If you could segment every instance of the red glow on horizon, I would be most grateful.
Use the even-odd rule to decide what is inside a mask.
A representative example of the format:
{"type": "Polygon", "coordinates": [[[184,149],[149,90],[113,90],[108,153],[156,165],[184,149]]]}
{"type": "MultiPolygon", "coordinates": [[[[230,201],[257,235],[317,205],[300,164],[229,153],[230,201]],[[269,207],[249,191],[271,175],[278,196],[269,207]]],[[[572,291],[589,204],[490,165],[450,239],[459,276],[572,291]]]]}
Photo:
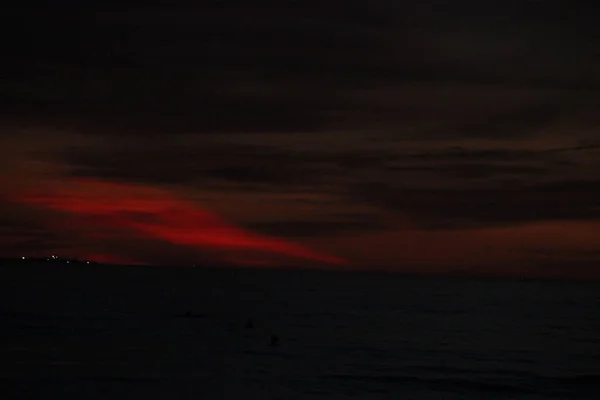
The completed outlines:
{"type": "Polygon", "coordinates": [[[226,261],[233,264],[241,266],[276,266],[277,264],[270,260],[262,259],[240,258],[235,258],[231,257],[233,258],[226,258],[225,261],[226,261]]]}
{"type": "MultiPolygon", "coordinates": [[[[193,202],[177,197],[170,192],[154,187],[97,180],[71,180],[37,190],[13,194],[13,200],[18,203],[57,211],[65,215],[70,229],[82,229],[82,222],[87,225],[86,237],[90,239],[130,238],[137,239],[146,239],[163,242],[186,249],[217,251],[221,252],[254,251],[265,254],[291,257],[332,264],[344,263],[343,259],[318,253],[297,244],[257,234],[228,223],[217,215],[201,208],[193,202]]],[[[109,254],[96,254],[89,257],[95,261],[122,260],[128,256],[109,254]]]]}
{"type": "Polygon", "coordinates": [[[102,264],[128,265],[147,265],[147,263],[142,262],[138,261],[130,260],[121,256],[119,256],[108,254],[91,254],[86,256],[86,260],[102,264]]]}

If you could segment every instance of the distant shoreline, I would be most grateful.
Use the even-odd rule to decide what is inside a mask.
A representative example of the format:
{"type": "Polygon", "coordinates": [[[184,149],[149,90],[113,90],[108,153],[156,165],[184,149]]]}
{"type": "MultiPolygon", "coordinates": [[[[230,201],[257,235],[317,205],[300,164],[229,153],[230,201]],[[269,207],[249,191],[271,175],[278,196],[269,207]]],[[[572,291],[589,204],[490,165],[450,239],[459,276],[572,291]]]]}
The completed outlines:
{"type": "Polygon", "coordinates": [[[50,260],[43,258],[0,258],[0,268],[15,269],[21,268],[50,269],[50,268],[83,270],[87,269],[94,270],[105,268],[123,268],[141,270],[185,270],[202,272],[257,273],[288,273],[307,274],[346,275],[378,276],[385,275],[393,279],[461,280],[482,282],[495,281],[569,283],[579,283],[598,284],[600,281],[586,277],[548,277],[522,276],[508,276],[468,272],[428,273],[413,273],[382,269],[326,269],[294,267],[260,267],[256,266],[242,267],[235,265],[164,265],[103,263],[83,260],[61,259],[50,260]]]}

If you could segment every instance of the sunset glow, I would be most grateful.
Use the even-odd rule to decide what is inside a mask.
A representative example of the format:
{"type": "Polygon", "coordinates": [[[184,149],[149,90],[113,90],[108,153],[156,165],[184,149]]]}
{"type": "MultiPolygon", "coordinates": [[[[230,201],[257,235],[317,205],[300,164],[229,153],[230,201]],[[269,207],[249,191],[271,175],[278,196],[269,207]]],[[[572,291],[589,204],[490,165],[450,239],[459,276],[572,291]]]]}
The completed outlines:
{"type": "Polygon", "coordinates": [[[26,46],[15,43],[3,58],[0,109],[0,258],[57,254],[124,264],[189,265],[384,270],[397,272],[600,278],[600,140],[597,7],[588,1],[562,6],[531,1],[513,5],[468,0],[455,2],[373,2],[248,5],[213,2],[206,6],[157,8],[138,6],[77,8],[75,19],[66,8],[12,8],[5,13],[9,37],[27,38],[26,46]]]}
{"type": "MultiPolygon", "coordinates": [[[[301,258],[323,263],[338,264],[344,261],[340,258],[321,254],[310,250],[300,245],[252,233],[229,224],[214,214],[202,209],[196,204],[176,197],[164,190],[139,185],[125,184],[95,180],[83,180],[79,179],[47,186],[43,191],[30,191],[14,194],[12,200],[21,204],[61,212],[65,225],[73,227],[73,223],[83,229],[77,232],[86,235],[91,239],[111,239],[111,232],[119,238],[124,239],[131,238],[156,240],[166,242],[174,246],[196,250],[223,251],[235,252],[239,250],[254,251],[264,254],[301,258]]],[[[114,260],[121,260],[122,256],[111,254],[89,255],[91,259],[114,260]]],[[[150,260],[133,260],[137,263],[150,260]]],[[[244,263],[238,259],[237,263],[244,263]]]]}

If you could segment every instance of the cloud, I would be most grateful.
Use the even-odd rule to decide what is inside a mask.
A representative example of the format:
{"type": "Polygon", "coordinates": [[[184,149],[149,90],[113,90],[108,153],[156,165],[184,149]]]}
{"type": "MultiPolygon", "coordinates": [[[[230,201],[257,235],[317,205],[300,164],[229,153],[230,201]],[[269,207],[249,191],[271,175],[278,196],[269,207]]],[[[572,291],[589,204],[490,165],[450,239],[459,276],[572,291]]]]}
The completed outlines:
{"type": "Polygon", "coordinates": [[[494,177],[516,176],[520,178],[524,178],[533,175],[546,175],[551,171],[547,168],[523,164],[519,165],[497,165],[485,163],[460,163],[458,164],[443,164],[431,165],[409,166],[391,166],[387,169],[399,172],[431,172],[441,177],[445,177],[469,179],[488,179],[494,177]]]}
{"type": "Polygon", "coordinates": [[[377,29],[361,22],[369,13],[326,13],[329,7],[319,7],[318,15],[291,12],[285,8],[270,6],[264,9],[231,6],[226,7],[198,7],[173,9],[79,10],[76,22],[54,10],[49,14],[64,24],[61,30],[52,29],[45,15],[34,10],[13,10],[14,19],[21,22],[12,27],[16,36],[31,37],[31,32],[45,31],[34,40],[21,46],[29,52],[15,50],[3,67],[10,76],[0,93],[3,106],[11,110],[43,116],[63,125],[73,125],[83,121],[91,128],[121,135],[146,135],[151,132],[170,133],[243,131],[247,132],[315,130],[327,119],[327,110],[339,103],[334,75],[361,75],[372,53],[380,54],[377,29]],[[76,37],[59,33],[70,29],[77,32],[76,37]],[[351,20],[339,19],[344,14],[351,20]]]}
{"type": "Polygon", "coordinates": [[[462,162],[466,161],[475,162],[521,162],[534,160],[539,161],[556,161],[560,153],[564,153],[586,151],[592,151],[600,149],[600,145],[591,144],[585,145],[547,148],[543,149],[513,149],[509,148],[489,149],[472,149],[458,146],[449,149],[447,148],[437,151],[413,153],[406,155],[397,155],[400,160],[412,159],[426,161],[433,161],[442,162],[455,161],[462,162]]]}
{"type": "Polygon", "coordinates": [[[211,254],[218,259],[220,254],[231,256],[237,254],[256,253],[272,258],[276,256],[305,259],[316,262],[336,264],[343,263],[342,259],[312,251],[300,245],[256,234],[229,224],[216,215],[200,208],[196,204],[174,196],[167,191],[152,187],[95,180],[74,180],[12,194],[9,199],[18,204],[36,209],[44,209],[58,213],[49,222],[53,222],[55,226],[43,226],[47,230],[58,232],[65,227],[81,236],[87,247],[93,247],[92,242],[97,241],[114,250],[114,243],[130,241],[125,248],[129,253],[103,253],[107,256],[134,259],[144,262],[155,263],[154,254],[166,259],[182,259],[181,254],[194,262],[193,255],[211,254]],[[136,246],[138,251],[130,253],[136,246]]]}
{"type": "MultiPolygon", "coordinates": [[[[384,164],[385,171],[388,171],[387,180],[404,179],[409,187],[411,183],[405,179],[411,176],[427,176],[429,185],[438,186],[451,182],[461,186],[473,185],[475,181],[487,189],[500,182],[506,185],[510,180],[514,188],[562,179],[580,179],[584,177],[583,173],[595,163],[593,155],[600,148],[594,144],[544,148],[528,146],[513,140],[509,142],[513,147],[480,148],[454,147],[445,147],[435,150],[389,154],[384,164]]],[[[596,178],[593,173],[589,178],[596,178]]]]}
{"type": "MultiPolygon", "coordinates": [[[[450,123],[449,126],[439,128],[437,134],[441,136],[454,137],[519,137],[525,134],[530,134],[541,128],[552,125],[565,111],[562,104],[551,103],[549,104],[530,104],[504,112],[490,113],[488,115],[476,116],[471,116],[459,122],[450,123]]],[[[426,133],[427,136],[435,135],[435,132],[426,133]]]]}
{"type": "Polygon", "coordinates": [[[295,186],[313,185],[323,180],[325,170],[323,165],[328,158],[308,153],[302,153],[274,147],[262,146],[220,145],[200,140],[196,144],[186,145],[165,141],[147,142],[142,146],[137,142],[130,143],[122,142],[120,146],[108,147],[87,147],[77,148],[67,147],[57,155],[68,167],[69,174],[74,177],[96,178],[146,184],[184,184],[205,187],[224,185],[237,185],[249,190],[285,190],[295,186]]]}
{"type": "Polygon", "coordinates": [[[457,229],[515,225],[535,221],[562,220],[600,220],[600,206],[598,199],[600,180],[584,180],[558,182],[503,189],[461,189],[455,188],[421,189],[380,184],[365,184],[357,186],[353,192],[356,197],[366,202],[408,217],[424,229],[457,229]]]}
{"type": "Polygon", "coordinates": [[[333,237],[357,235],[389,229],[392,227],[383,221],[382,217],[375,215],[360,215],[352,215],[344,219],[330,220],[289,220],[281,221],[261,222],[246,224],[246,226],[252,230],[280,237],[289,237],[293,238],[306,237],[333,237]]]}
{"type": "MultiPolygon", "coordinates": [[[[5,17],[11,36],[25,40],[7,50],[1,72],[6,78],[0,90],[0,105],[3,110],[66,127],[82,127],[109,135],[143,136],[197,132],[278,132],[319,131],[338,125],[355,126],[362,120],[364,126],[383,125],[402,128],[404,119],[419,114],[426,122],[456,113],[456,106],[436,113],[441,99],[435,99],[426,107],[415,106],[410,93],[401,94],[400,103],[384,100],[374,108],[356,99],[365,88],[379,91],[408,84],[422,84],[437,88],[440,96],[452,91],[459,102],[468,86],[535,88],[556,92],[584,88],[589,92],[599,87],[593,41],[597,28],[584,13],[573,13],[566,24],[562,13],[549,12],[547,20],[539,21],[537,13],[520,14],[527,6],[516,8],[496,3],[493,14],[469,0],[448,8],[443,2],[427,2],[427,6],[387,2],[335,2],[330,3],[305,2],[300,6],[246,6],[239,4],[160,8],[124,6],[117,9],[104,6],[77,9],[78,18],[71,18],[67,9],[10,9],[5,17]]],[[[528,101],[513,96],[513,102],[499,101],[487,113],[464,115],[422,135],[441,136],[491,136],[497,133],[516,136],[545,126],[568,105],[551,96],[545,101],[528,101]],[[507,104],[516,106],[514,110],[505,110],[507,104]]],[[[479,97],[488,103],[496,97],[484,90],[479,97]]]]}
{"type": "Polygon", "coordinates": [[[59,152],[58,158],[69,167],[69,174],[76,178],[95,178],[145,184],[165,184],[188,183],[200,176],[207,160],[195,148],[189,148],[166,142],[158,142],[146,141],[143,145],[137,142],[132,143],[118,142],[113,146],[66,147],[59,152]]]}
{"type": "Polygon", "coordinates": [[[575,279],[582,279],[588,281],[590,276],[597,276],[600,264],[600,251],[596,249],[589,249],[583,248],[573,249],[569,249],[546,246],[527,248],[530,270],[538,276],[554,278],[563,278],[567,277],[575,279]]]}
{"type": "Polygon", "coordinates": [[[205,175],[222,180],[243,183],[263,183],[278,184],[282,185],[288,183],[293,180],[296,184],[301,177],[300,175],[291,171],[287,171],[283,168],[266,167],[254,165],[230,165],[207,170],[205,175]]]}
{"type": "MultiPolygon", "coordinates": [[[[63,158],[72,169],[72,175],[98,179],[111,179],[139,184],[182,184],[204,189],[286,193],[328,193],[341,203],[374,206],[413,218],[424,229],[453,229],[516,224],[536,220],[597,218],[595,174],[584,180],[583,172],[587,169],[579,158],[579,154],[593,154],[597,149],[596,144],[540,148],[476,148],[458,147],[416,152],[402,152],[390,148],[386,150],[349,150],[333,146],[320,150],[317,142],[306,141],[307,150],[255,144],[250,146],[232,140],[233,144],[226,147],[211,141],[200,141],[197,146],[165,145],[160,141],[149,144],[144,151],[137,150],[136,143],[122,147],[101,149],[73,149],[63,154],[63,158]]],[[[285,217],[283,222],[257,221],[249,227],[266,233],[294,237],[313,237],[354,234],[386,229],[386,224],[379,219],[332,218],[304,219],[285,217]]],[[[245,216],[246,222],[254,218],[245,216]]]]}

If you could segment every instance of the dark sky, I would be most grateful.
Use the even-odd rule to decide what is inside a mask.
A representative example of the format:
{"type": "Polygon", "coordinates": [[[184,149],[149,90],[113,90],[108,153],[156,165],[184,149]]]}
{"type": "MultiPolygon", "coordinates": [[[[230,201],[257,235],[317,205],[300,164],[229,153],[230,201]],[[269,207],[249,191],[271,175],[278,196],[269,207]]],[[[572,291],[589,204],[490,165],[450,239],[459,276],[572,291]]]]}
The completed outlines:
{"type": "Polygon", "coordinates": [[[8,8],[1,13],[4,55],[0,68],[0,252],[10,256],[54,253],[101,260],[152,263],[189,262],[317,266],[343,268],[381,268],[414,272],[472,272],[544,276],[600,276],[600,4],[596,1],[349,1],[232,2],[204,1],[204,7],[161,7],[105,6],[98,2],[59,2],[62,6],[8,8]]]}

